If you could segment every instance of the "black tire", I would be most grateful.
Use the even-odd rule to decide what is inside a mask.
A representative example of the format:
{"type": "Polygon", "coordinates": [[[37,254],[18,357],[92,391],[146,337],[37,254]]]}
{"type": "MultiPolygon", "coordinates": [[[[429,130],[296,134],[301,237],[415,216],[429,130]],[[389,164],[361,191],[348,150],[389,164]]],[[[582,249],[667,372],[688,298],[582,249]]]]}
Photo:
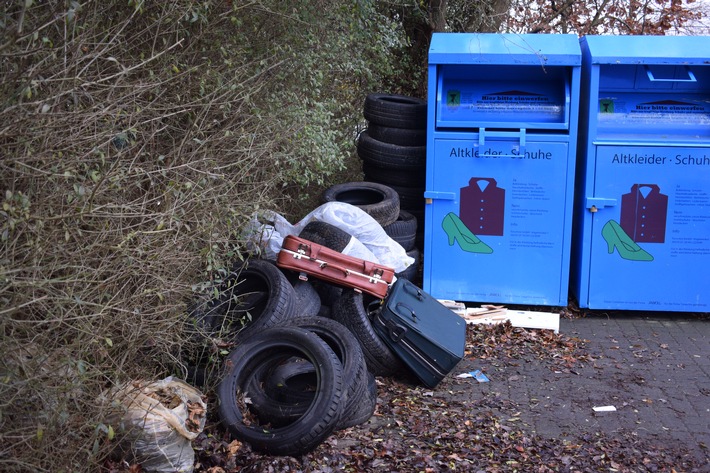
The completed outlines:
{"type": "Polygon", "coordinates": [[[390,127],[369,123],[367,130],[370,137],[381,142],[394,144],[402,146],[426,146],[426,130],[417,129],[399,128],[390,127]]]}
{"type": "Polygon", "coordinates": [[[364,354],[368,370],[376,376],[391,376],[404,368],[399,359],[380,338],[375,332],[365,307],[362,294],[347,288],[332,308],[332,318],[341,323],[351,330],[360,343],[364,354]]]}
{"type": "Polygon", "coordinates": [[[305,281],[298,279],[292,283],[294,289],[295,305],[296,307],[294,312],[296,317],[307,316],[311,317],[319,314],[321,307],[321,300],[319,295],[313,286],[310,281],[305,281]]]}
{"type": "Polygon", "coordinates": [[[203,388],[207,385],[208,375],[207,376],[208,369],[206,364],[201,364],[197,365],[188,365],[186,368],[185,381],[194,386],[199,388],[203,388]]]}
{"type": "Polygon", "coordinates": [[[299,234],[300,237],[331,249],[338,252],[342,252],[350,241],[352,236],[346,232],[328,223],[320,221],[311,221],[303,228],[299,234]]]}
{"type": "Polygon", "coordinates": [[[367,367],[363,352],[359,341],[351,331],[342,324],[334,320],[320,317],[302,318],[292,319],[289,323],[313,332],[324,340],[337,355],[343,367],[344,380],[344,398],[343,417],[349,418],[357,408],[367,382],[367,367]]]}
{"type": "MultiPolygon", "coordinates": [[[[419,209],[407,209],[408,212],[415,216],[417,220],[418,224],[417,230],[417,234],[423,234],[425,227],[425,208],[421,208],[419,209]]],[[[423,246],[417,245],[417,246],[421,248],[423,246]]]]}
{"type": "Polygon", "coordinates": [[[393,169],[410,170],[416,170],[425,168],[426,164],[426,146],[402,146],[383,142],[376,140],[370,136],[367,130],[359,134],[357,145],[357,153],[361,160],[369,162],[377,166],[393,169]]]}
{"type": "Polygon", "coordinates": [[[408,251],[407,250],[407,255],[414,258],[414,262],[409,266],[399,273],[396,274],[397,278],[405,279],[411,281],[415,281],[418,275],[419,267],[421,263],[421,254],[418,248],[415,247],[408,251]]]}
{"type": "Polygon", "coordinates": [[[366,384],[359,402],[355,410],[351,411],[349,416],[345,414],[339,425],[339,429],[342,429],[362,424],[368,421],[373,416],[376,409],[377,401],[377,388],[375,376],[368,371],[366,384]]]}
{"type": "Polygon", "coordinates": [[[424,248],[425,242],[424,230],[419,230],[417,234],[415,245],[418,248],[424,248]]]}
{"type": "Polygon", "coordinates": [[[321,309],[318,315],[329,318],[333,318],[328,315],[332,312],[330,310],[335,302],[339,299],[343,291],[342,287],[335,285],[323,280],[319,280],[314,277],[310,280],[314,288],[318,294],[321,300],[321,309]],[[325,306],[326,310],[322,310],[325,306]]]}
{"type": "Polygon", "coordinates": [[[387,235],[402,246],[407,251],[411,250],[415,244],[417,229],[417,219],[413,214],[405,210],[401,210],[397,220],[391,224],[383,227],[384,230],[387,235]]]}
{"type": "Polygon", "coordinates": [[[326,305],[322,304],[321,309],[318,314],[319,317],[329,318],[333,318],[331,316],[331,309],[330,305],[326,305]]]}
{"type": "Polygon", "coordinates": [[[424,210],[425,200],[424,195],[425,191],[425,187],[409,187],[390,185],[397,193],[400,199],[400,210],[424,210]]]}
{"type": "Polygon", "coordinates": [[[209,311],[210,301],[190,301],[187,305],[187,314],[184,322],[185,326],[185,333],[187,336],[187,343],[181,344],[180,359],[186,363],[188,367],[188,371],[187,376],[190,380],[191,384],[196,385],[201,382],[204,386],[205,379],[202,373],[205,367],[213,353],[214,344],[212,339],[215,335],[213,328],[213,323],[214,317],[209,311]]]}
{"type": "Polygon", "coordinates": [[[317,385],[317,375],[315,367],[309,361],[302,359],[294,359],[286,362],[276,367],[266,379],[263,388],[267,398],[281,402],[304,406],[298,416],[302,415],[315,396],[315,389],[317,385]]]}
{"type": "Polygon", "coordinates": [[[362,168],[364,176],[366,181],[375,182],[390,186],[425,187],[426,177],[426,171],[425,167],[414,170],[405,170],[393,168],[382,167],[375,165],[368,161],[362,161],[362,168]]]}
{"type": "Polygon", "coordinates": [[[427,102],[419,98],[401,95],[380,93],[373,93],[366,96],[364,104],[363,116],[369,121],[376,124],[391,127],[417,129],[425,129],[427,117],[427,102]]]}
{"type": "Polygon", "coordinates": [[[283,427],[298,420],[308,409],[312,403],[315,396],[314,390],[318,383],[315,368],[307,359],[293,357],[285,360],[277,359],[269,363],[265,362],[254,370],[252,376],[246,382],[243,391],[250,402],[249,408],[258,418],[260,423],[269,424],[274,427],[283,427]],[[300,384],[302,388],[297,400],[294,395],[284,400],[285,389],[282,385],[278,391],[273,387],[287,377],[297,383],[296,376],[301,376],[300,384]],[[310,389],[310,394],[303,383],[307,383],[310,379],[313,383],[314,388],[310,389]]]}
{"type": "Polygon", "coordinates": [[[201,324],[209,330],[210,335],[228,339],[247,336],[264,328],[279,325],[295,315],[295,292],[285,275],[271,262],[258,259],[248,259],[242,263],[235,264],[232,271],[218,288],[218,296],[204,305],[201,324]]]}
{"type": "MultiPolygon", "coordinates": [[[[246,382],[247,391],[253,407],[261,420],[279,427],[294,421],[306,412],[314,398],[318,383],[316,369],[310,362],[301,358],[296,358],[270,366],[264,365],[255,371],[254,377],[246,382]]],[[[334,320],[317,317],[300,317],[289,320],[289,324],[311,331],[323,339],[334,352],[343,366],[344,384],[343,405],[343,419],[349,419],[357,414],[361,408],[359,404],[364,393],[368,373],[364,357],[359,342],[349,329],[334,320]]]]}
{"type": "Polygon", "coordinates": [[[233,437],[250,444],[255,451],[275,455],[301,455],[315,448],[336,429],[342,415],[343,379],[343,369],[336,355],[322,339],[312,332],[296,327],[272,327],[245,340],[227,357],[225,375],[217,388],[218,406],[218,416],[225,427],[233,437]],[[248,403],[244,402],[244,388],[259,367],[288,359],[294,356],[304,358],[311,362],[317,371],[318,385],[314,399],[305,413],[295,421],[284,426],[273,428],[259,422],[258,418],[251,418],[248,403]]]}
{"type": "Polygon", "coordinates": [[[366,182],[349,182],[347,183],[337,184],[325,190],[322,197],[323,203],[332,202],[344,202],[357,206],[375,219],[380,225],[384,226],[396,221],[400,209],[399,198],[398,194],[390,187],[378,183],[366,182]]]}
{"type": "Polygon", "coordinates": [[[418,224],[418,227],[415,242],[415,247],[422,249],[425,247],[424,242],[424,236],[426,223],[425,220],[425,209],[424,208],[420,209],[407,209],[407,211],[413,214],[417,220],[418,224]]]}

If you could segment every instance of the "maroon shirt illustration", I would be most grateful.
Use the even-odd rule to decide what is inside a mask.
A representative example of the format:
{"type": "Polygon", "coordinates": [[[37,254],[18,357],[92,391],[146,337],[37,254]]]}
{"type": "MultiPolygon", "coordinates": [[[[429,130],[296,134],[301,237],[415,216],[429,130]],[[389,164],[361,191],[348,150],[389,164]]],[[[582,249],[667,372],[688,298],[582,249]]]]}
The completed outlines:
{"type": "Polygon", "coordinates": [[[664,243],[665,237],[667,214],[668,196],[661,193],[658,184],[635,184],[630,188],[632,192],[622,195],[620,225],[627,234],[634,242],[664,243]]]}
{"type": "Polygon", "coordinates": [[[488,235],[503,236],[505,198],[505,189],[499,188],[495,179],[491,178],[474,177],[469,180],[469,185],[460,189],[460,213],[459,217],[472,233],[479,235],[488,235]]]}

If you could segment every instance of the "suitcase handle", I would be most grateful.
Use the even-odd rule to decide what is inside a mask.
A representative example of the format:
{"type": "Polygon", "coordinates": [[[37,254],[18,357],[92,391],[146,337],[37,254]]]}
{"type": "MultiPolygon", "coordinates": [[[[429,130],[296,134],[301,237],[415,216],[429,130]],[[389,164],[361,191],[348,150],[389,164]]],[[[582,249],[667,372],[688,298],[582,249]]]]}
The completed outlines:
{"type": "Polygon", "coordinates": [[[323,261],[319,263],[321,269],[323,269],[327,267],[332,268],[336,270],[338,270],[344,273],[344,277],[346,277],[350,275],[350,270],[335,264],[323,261]]]}
{"type": "Polygon", "coordinates": [[[399,325],[392,321],[383,319],[378,315],[377,320],[378,322],[385,326],[388,331],[388,333],[393,342],[399,343],[402,338],[407,332],[407,328],[403,326],[399,325]]]}
{"type": "Polygon", "coordinates": [[[395,310],[399,308],[400,307],[402,307],[406,309],[411,313],[411,317],[414,322],[418,322],[418,319],[416,314],[414,310],[403,302],[398,302],[395,306],[395,310]]]}
{"type": "Polygon", "coordinates": [[[328,267],[332,268],[339,271],[343,272],[345,277],[349,276],[350,270],[338,265],[331,263],[319,260],[318,257],[320,252],[320,248],[316,247],[316,248],[312,245],[301,243],[298,248],[298,253],[303,255],[307,257],[314,262],[318,262],[321,269],[328,267]]]}
{"type": "MultiPolygon", "coordinates": [[[[329,267],[342,272],[346,278],[351,274],[351,270],[336,264],[319,260],[320,247],[315,247],[312,245],[299,243],[298,253],[303,254],[311,260],[319,263],[321,269],[329,267]]],[[[375,268],[373,263],[362,260],[362,270],[364,274],[373,273],[370,277],[372,283],[372,279],[381,279],[383,273],[383,269],[375,268]]]]}
{"type": "Polygon", "coordinates": [[[404,287],[406,291],[411,293],[421,301],[425,300],[424,299],[423,291],[419,288],[416,286],[412,284],[406,284],[402,287],[404,287]]]}

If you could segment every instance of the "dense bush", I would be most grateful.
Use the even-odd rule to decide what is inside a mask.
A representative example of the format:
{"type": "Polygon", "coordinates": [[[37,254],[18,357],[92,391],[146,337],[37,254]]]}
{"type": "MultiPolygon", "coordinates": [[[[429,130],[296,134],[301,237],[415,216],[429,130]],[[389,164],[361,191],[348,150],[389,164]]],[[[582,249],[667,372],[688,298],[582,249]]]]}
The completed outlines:
{"type": "Polygon", "coordinates": [[[82,2],[17,0],[2,2],[0,52],[0,201],[0,380],[0,468],[4,471],[95,471],[109,448],[115,428],[104,424],[97,397],[105,388],[130,379],[185,375],[179,355],[187,342],[182,330],[186,303],[219,279],[220,271],[242,253],[240,230],[255,210],[274,209],[294,219],[308,211],[320,189],[343,177],[359,176],[359,168],[350,167],[364,94],[377,89],[392,75],[390,53],[405,46],[402,33],[385,17],[379,17],[370,2],[261,0],[256,2],[107,0],[82,2]]]}

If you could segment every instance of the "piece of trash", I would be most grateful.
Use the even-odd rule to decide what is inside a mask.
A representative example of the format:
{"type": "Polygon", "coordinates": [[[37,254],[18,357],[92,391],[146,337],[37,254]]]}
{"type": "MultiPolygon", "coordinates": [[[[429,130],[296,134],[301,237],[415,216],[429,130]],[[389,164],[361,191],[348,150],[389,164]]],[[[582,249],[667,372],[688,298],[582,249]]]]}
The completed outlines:
{"type": "Polygon", "coordinates": [[[489,382],[489,378],[480,370],[476,370],[474,371],[457,375],[457,378],[475,378],[479,383],[488,382],[489,382]]]}
{"type": "Polygon", "coordinates": [[[157,381],[129,381],[102,394],[100,398],[108,408],[106,423],[119,427],[122,433],[122,440],[116,446],[131,462],[140,463],[143,471],[153,473],[190,473],[194,472],[195,454],[191,444],[204,429],[207,416],[207,406],[200,391],[183,381],[172,377],[157,381]]]}
{"type": "Polygon", "coordinates": [[[611,412],[616,411],[616,408],[613,406],[597,406],[593,407],[593,409],[594,412],[611,412]]]}
{"type": "Polygon", "coordinates": [[[477,370],[472,373],[474,378],[480,383],[485,382],[489,382],[489,378],[480,370],[477,370]]]}

